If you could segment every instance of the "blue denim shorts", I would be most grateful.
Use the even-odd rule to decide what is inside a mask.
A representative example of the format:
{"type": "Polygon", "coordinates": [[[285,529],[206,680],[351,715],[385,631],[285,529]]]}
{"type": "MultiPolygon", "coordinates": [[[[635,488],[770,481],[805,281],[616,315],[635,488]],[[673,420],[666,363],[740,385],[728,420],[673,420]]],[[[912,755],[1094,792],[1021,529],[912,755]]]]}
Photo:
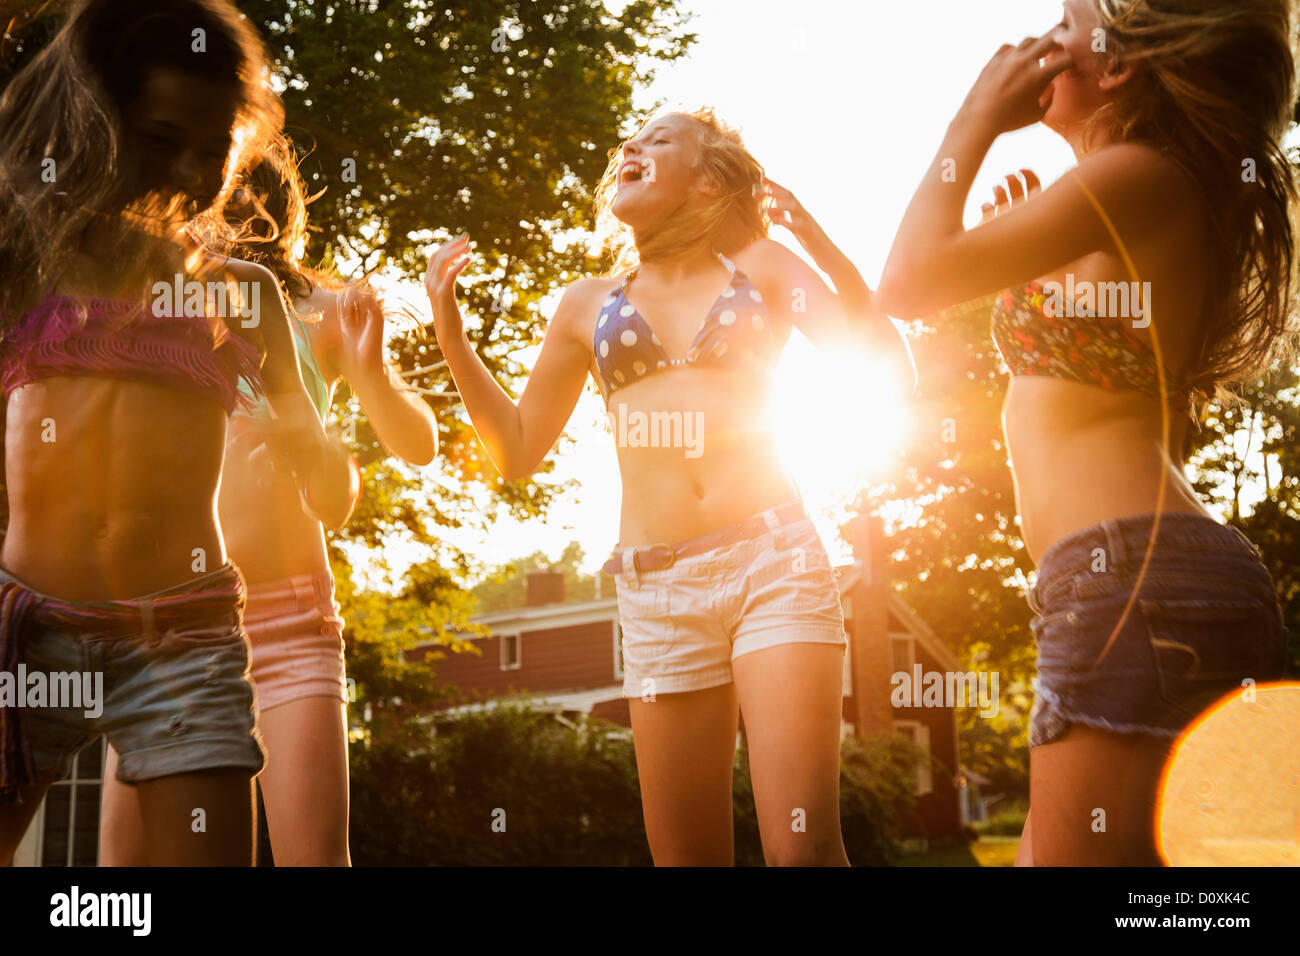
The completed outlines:
{"type": "Polygon", "coordinates": [[[1154,547],[1144,566],[1156,516],[1132,516],[1112,520],[1070,535],[1053,545],[1042,558],[1029,603],[1037,615],[1031,623],[1038,648],[1035,700],[1030,720],[1030,747],[1053,742],[1075,724],[1118,732],[1175,738],[1216,700],[1249,680],[1259,683],[1281,676],[1285,660],[1286,633],[1275,586],[1255,547],[1241,532],[1202,516],[1178,513],[1161,515],[1154,547]]]}
{"type": "Polygon", "coordinates": [[[644,697],[649,693],[681,693],[732,683],[732,660],[743,655],[783,644],[812,643],[848,647],[835,572],[812,521],[806,517],[779,525],[772,510],[763,513],[769,527],[764,533],[680,559],[670,568],[638,572],[633,569],[615,576],[623,645],[624,697],[644,697]]]}
{"type": "MultiPolygon", "coordinates": [[[[36,705],[29,699],[21,711],[21,726],[37,777],[65,776],[76,753],[103,734],[120,756],[117,779],[128,784],[176,774],[223,768],[247,769],[251,777],[262,770],[265,756],[257,730],[253,687],[249,679],[249,650],[241,622],[243,597],[232,598],[224,608],[176,626],[155,627],[151,601],[181,598],[238,572],[228,565],[181,585],[140,598],[94,605],[60,601],[22,586],[37,598],[72,609],[112,606],[120,618],[101,632],[88,632],[73,624],[54,623],[48,615],[23,627],[21,654],[26,675],[45,674],[48,688],[62,681],[63,692],[36,705]],[[79,675],[82,698],[70,707],[69,678],[49,675],[79,675]]],[[[23,583],[0,567],[0,583],[23,583]]]]}

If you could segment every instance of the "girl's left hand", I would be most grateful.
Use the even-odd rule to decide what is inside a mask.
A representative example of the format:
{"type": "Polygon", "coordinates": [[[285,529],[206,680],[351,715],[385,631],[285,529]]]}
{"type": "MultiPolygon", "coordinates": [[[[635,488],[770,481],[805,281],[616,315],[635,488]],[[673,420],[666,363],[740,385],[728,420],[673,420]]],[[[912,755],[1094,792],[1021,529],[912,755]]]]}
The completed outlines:
{"type": "Polygon", "coordinates": [[[352,283],[339,294],[338,309],[341,344],[339,363],[339,369],[345,379],[354,382],[364,376],[381,374],[385,368],[384,343],[384,316],[380,300],[374,291],[362,285],[352,283]]]}
{"type": "Polygon", "coordinates": [[[810,215],[791,191],[768,178],[763,177],[763,193],[768,199],[767,213],[773,224],[782,226],[789,230],[802,245],[812,253],[812,247],[821,245],[826,239],[824,232],[814,218],[810,215]]]}

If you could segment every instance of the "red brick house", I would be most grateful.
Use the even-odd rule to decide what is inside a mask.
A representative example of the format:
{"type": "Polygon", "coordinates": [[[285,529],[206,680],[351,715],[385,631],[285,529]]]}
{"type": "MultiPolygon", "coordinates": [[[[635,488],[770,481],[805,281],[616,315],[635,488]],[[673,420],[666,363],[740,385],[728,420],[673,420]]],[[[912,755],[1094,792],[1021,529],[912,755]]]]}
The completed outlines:
{"type": "MultiPolygon", "coordinates": [[[[959,835],[962,826],[958,785],[958,743],[955,707],[892,706],[890,677],[895,671],[956,672],[960,663],[877,570],[887,567],[883,538],[876,518],[857,522],[851,533],[856,561],[837,570],[850,646],[845,662],[843,719],[845,733],[905,734],[931,756],[931,762],[918,769],[916,809],[907,827],[910,835],[942,840],[959,835]]],[[[609,595],[585,602],[564,602],[562,573],[543,571],[528,575],[526,607],[480,615],[473,620],[489,629],[489,635],[472,637],[480,654],[451,654],[438,663],[438,678],[459,688],[468,702],[460,706],[483,706],[482,699],[524,691],[532,696],[533,706],[559,713],[590,714],[630,727],[628,707],[622,693],[621,637],[612,581],[602,580],[609,595]]]]}

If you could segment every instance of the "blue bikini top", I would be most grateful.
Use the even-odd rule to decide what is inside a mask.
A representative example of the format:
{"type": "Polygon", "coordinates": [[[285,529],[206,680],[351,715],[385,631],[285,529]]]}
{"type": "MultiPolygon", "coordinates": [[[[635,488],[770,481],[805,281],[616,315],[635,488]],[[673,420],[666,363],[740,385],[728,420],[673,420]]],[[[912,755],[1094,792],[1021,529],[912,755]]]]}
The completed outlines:
{"type": "Polygon", "coordinates": [[[606,402],[614,391],[653,373],[675,367],[696,364],[731,367],[755,366],[761,370],[774,364],[779,356],[768,310],[758,289],[730,260],[718,253],[719,259],[731,274],[731,282],[718,298],[706,316],[685,358],[668,359],[660,340],[625,295],[625,285],[637,274],[634,269],[604,302],[595,332],[594,347],[599,380],[606,402]]]}

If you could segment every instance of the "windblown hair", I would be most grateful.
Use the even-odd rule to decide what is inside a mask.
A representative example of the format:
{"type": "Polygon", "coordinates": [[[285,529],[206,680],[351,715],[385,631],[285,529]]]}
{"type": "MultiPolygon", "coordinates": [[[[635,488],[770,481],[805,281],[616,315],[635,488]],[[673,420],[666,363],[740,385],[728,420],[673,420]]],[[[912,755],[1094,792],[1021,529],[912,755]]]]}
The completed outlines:
{"type": "Polygon", "coordinates": [[[307,206],[309,202],[293,144],[284,135],[278,135],[270,143],[260,161],[243,176],[239,188],[246,191],[256,214],[249,220],[241,224],[231,242],[230,254],[263,264],[274,273],[292,298],[307,298],[317,285],[324,285],[321,275],[304,264],[308,219],[307,206]],[[256,229],[259,222],[265,224],[264,231],[256,229]]]}
{"type": "Polygon", "coordinates": [[[0,345],[5,327],[34,306],[78,253],[92,227],[108,237],[117,257],[139,276],[141,297],[160,272],[173,271],[178,247],[174,242],[187,219],[186,199],[162,184],[143,181],[139,158],[128,144],[126,121],[152,71],[166,67],[228,87],[236,93],[237,107],[226,169],[228,183],[247,157],[259,155],[267,138],[282,125],[282,108],[266,82],[266,61],[258,37],[227,0],[79,0],[53,41],[10,83],[0,98],[0,345]],[[203,31],[204,52],[193,52],[197,29],[203,31]],[[46,168],[55,172],[53,183],[42,178],[46,168]]]}
{"type": "Polygon", "coordinates": [[[1184,382],[1198,406],[1211,399],[1233,400],[1232,385],[1255,379],[1295,353],[1295,331],[1292,316],[1295,270],[1294,212],[1297,196],[1295,173],[1281,144],[1295,106],[1294,0],[1096,0],[1105,33],[1120,66],[1134,65],[1136,74],[1090,122],[1089,133],[1103,127],[1117,140],[1152,143],[1191,175],[1203,188],[1211,218],[1213,276],[1196,355],[1184,382]]]}
{"type": "MultiPolygon", "coordinates": [[[[719,121],[709,108],[673,114],[688,118],[698,137],[699,153],[697,174],[719,189],[715,197],[703,201],[693,200],[672,214],[653,233],[634,236],[631,229],[614,215],[612,207],[618,189],[618,172],[623,160],[622,148],[613,152],[595,194],[596,229],[594,254],[609,253],[614,262],[611,274],[634,269],[639,263],[672,254],[707,237],[714,251],[729,255],[768,235],[770,225],[760,190],[764,170],[745,146],[738,132],[719,121]]],[[[661,112],[641,125],[643,131],[663,116],[661,112]]]]}

